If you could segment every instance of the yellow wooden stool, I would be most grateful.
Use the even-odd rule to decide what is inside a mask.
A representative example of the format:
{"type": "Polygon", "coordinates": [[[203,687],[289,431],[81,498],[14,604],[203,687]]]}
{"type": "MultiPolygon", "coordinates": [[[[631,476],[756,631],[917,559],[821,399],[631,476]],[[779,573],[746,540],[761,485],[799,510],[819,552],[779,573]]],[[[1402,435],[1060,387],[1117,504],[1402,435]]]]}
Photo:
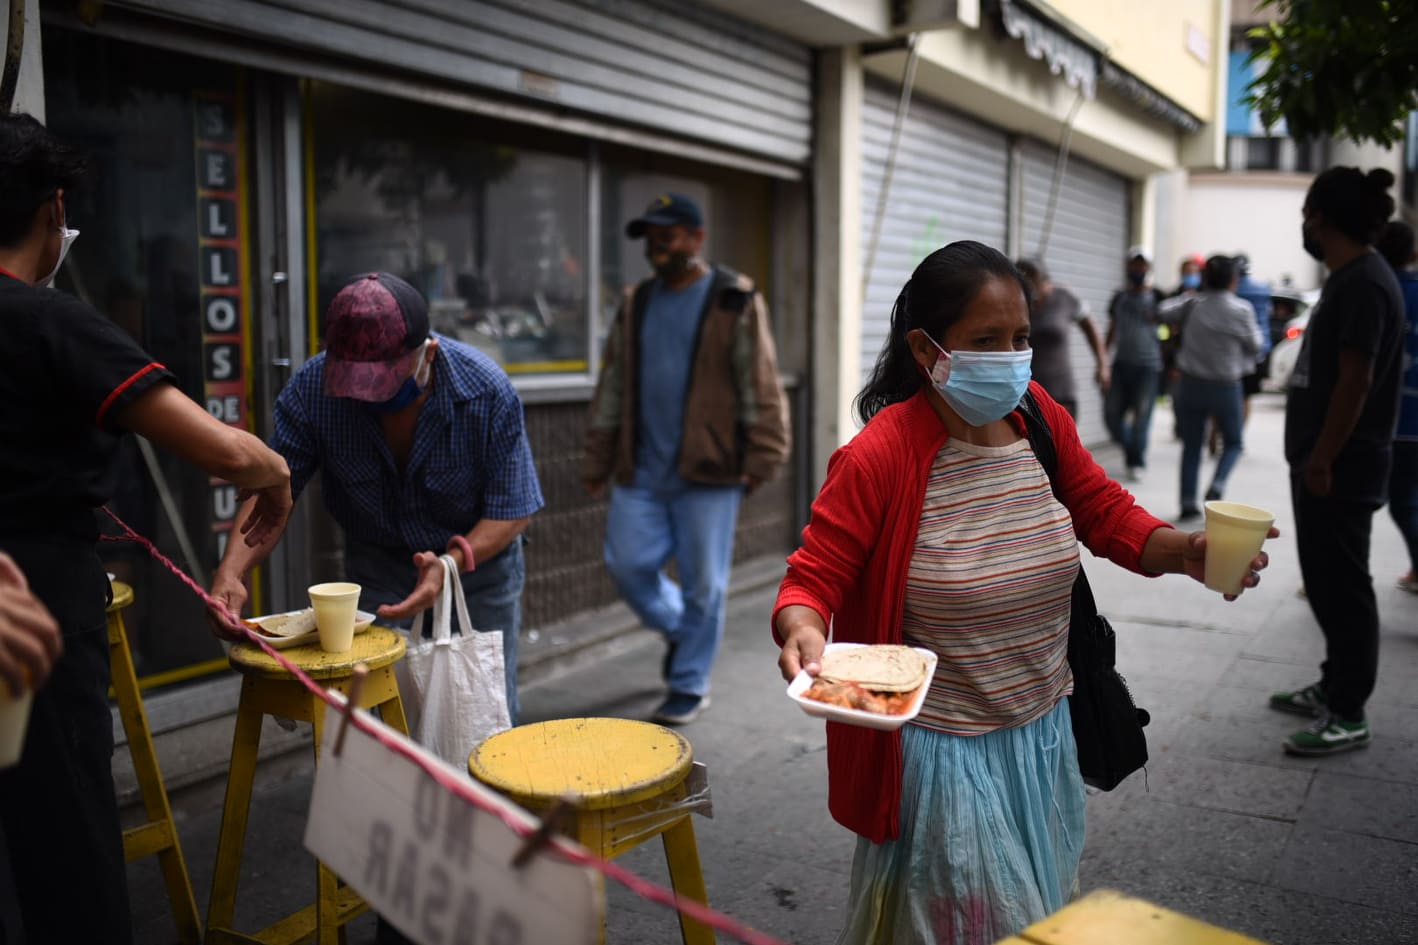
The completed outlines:
{"type": "Polygon", "coordinates": [[[1258,940],[1214,926],[1113,890],[1097,890],[1066,906],[1047,918],[1033,924],[1017,935],[1000,941],[995,945],[1099,945],[1103,943],[1126,943],[1130,945],[1265,945],[1258,940]]]}
{"type": "Polygon", "coordinates": [[[157,855],[181,944],[194,945],[201,941],[201,927],[196,903],[155,751],[147,717],[140,692],[122,613],[134,600],[133,590],[127,583],[112,581],[113,599],[106,609],[113,689],[126,735],[137,781],[143,801],[147,822],[123,831],[125,859],[129,862],[151,855],[157,855]]]}
{"type": "MultiPolygon", "coordinates": [[[[239,643],[230,648],[229,661],[243,677],[207,920],[206,943],[265,943],[269,945],[289,945],[312,938],[321,945],[344,942],[343,925],[366,910],[366,902],[322,864],[317,864],[317,902],[256,933],[243,934],[232,929],[238,880],[264,714],[313,723],[317,764],[325,728],[325,703],[255,644],[239,643]]],[[[363,662],[370,670],[357,700],[357,708],[378,707],[384,723],[407,735],[407,725],[393,669],[406,650],[403,635],[377,626],[356,635],[350,653],[326,654],[317,644],[288,648],[281,654],[323,686],[348,694],[355,665],[363,662]]]]}
{"type": "MultiPolygon", "coordinates": [[[[473,777],[536,813],[544,813],[563,796],[575,803],[574,823],[567,834],[603,859],[610,859],[654,837],[662,836],[672,885],[679,895],[708,904],[690,812],[683,804],[690,791],[687,781],[693,762],[691,744],[678,733],[656,724],[612,718],[577,718],[522,725],[486,739],[471,752],[468,765],[473,777]]],[[[684,945],[714,945],[713,930],[680,914],[680,925],[684,945]]],[[[604,915],[600,940],[605,941],[604,915]]]]}

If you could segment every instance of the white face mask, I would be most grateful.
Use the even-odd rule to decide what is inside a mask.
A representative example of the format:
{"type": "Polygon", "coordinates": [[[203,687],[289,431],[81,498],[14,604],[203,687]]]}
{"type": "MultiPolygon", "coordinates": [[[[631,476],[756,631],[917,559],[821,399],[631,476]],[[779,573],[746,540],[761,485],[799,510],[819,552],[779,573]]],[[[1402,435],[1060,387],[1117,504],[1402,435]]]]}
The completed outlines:
{"type": "Polygon", "coordinates": [[[52,287],[55,278],[70,248],[81,232],[62,225],[59,229],[61,236],[61,243],[58,257],[54,266],[50,273],[37,284],[41,286],[52,287]]]}

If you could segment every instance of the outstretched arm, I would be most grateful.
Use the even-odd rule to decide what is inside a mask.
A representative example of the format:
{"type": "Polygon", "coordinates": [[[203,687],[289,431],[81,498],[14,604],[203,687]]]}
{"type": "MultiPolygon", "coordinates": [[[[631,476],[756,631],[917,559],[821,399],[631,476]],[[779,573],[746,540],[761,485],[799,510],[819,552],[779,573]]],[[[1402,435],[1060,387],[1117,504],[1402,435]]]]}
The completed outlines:
{"type": "Polygon", "coordinates": [[[230,481],[241,489],[239,498],[253,498],[253,508],[244,518],[240,531],[248,544],[258,544],[283,531],[291,509],[290,472],[284,459],[254,435],[221,422],[171,384],[163,383],[149,389],[114,415],[117,425],[144,437],[212,475],[230,481]]]}

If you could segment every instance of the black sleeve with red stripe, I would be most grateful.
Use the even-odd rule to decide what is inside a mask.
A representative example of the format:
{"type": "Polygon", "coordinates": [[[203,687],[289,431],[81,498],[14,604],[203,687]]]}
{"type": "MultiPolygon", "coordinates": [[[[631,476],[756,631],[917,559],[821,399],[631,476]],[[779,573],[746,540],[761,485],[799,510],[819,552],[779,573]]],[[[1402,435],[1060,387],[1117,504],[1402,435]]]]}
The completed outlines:
{"type": "Polygon", "coordinates": [[[50,301],[48,316],[53,320],[55,368],[69,396],[76,400],[82,412],[93,419],[94,424],[109,432],[118,432],[113,418],[129,403],[157,384],[172,381],[174,375],[144,351],[127,333],[92,307],[71,296],[55,291],[50,301]]]}

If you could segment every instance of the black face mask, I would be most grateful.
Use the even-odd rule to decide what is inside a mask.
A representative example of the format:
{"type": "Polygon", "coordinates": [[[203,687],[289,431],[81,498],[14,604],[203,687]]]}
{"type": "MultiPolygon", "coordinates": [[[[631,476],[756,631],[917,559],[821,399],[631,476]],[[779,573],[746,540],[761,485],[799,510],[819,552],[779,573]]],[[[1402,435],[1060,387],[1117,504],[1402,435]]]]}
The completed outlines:
{"type": "Polygon", "coordinates": [[[1130,284],[1137,287],[1141,287],[1145,282],[1147,275],[1146,271],[1128,271],[1127,278],[1130,284]]]}
{"type": "Polygon", "coordinates": [[[680,252],[672,252],[657,265],[653,260],[648,260],[658,276],[663,280],[673,281],[684,274],[690,267],[694,258],[691,254],[680,252]]]}
{"type": "Polygon", "coordinates": [[[1314,236],[1308,227],[1302,224],[1302,237],[1303,247],[1306,252],[1317,261],[1324,262],[1324,257],[1323,246],[1314,236]]]}

